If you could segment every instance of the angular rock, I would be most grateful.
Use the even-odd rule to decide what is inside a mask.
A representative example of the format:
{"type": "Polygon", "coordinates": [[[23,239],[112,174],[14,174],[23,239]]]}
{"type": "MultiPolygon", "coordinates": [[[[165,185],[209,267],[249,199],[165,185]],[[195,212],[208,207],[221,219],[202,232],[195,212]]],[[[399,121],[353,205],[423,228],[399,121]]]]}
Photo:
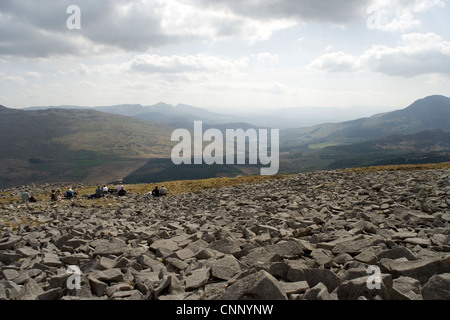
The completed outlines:
{"type": "Polygon", "coordinates": [[[129,291],[119,291],[113,294],[114,295],[110,298],[113,300],[141,300],[144,298],[143,297],[142,293],[137,290],[131,290],[129,291]]]}
{"type": "Polygon", "coordinates": [[[122,291],[129,291],[134,289],[134,287],[128,283],[124,283],[123,282],[107,287],[106,289],[106,293],[108,296],[109,297],[113,297],[115,293],[122,291]]]}
{"type": "Polygon", "coordinates": [[[49,280],[49,288],[53,289],[54,288],[60,288],[67,289],[67,282],[69,278],[72,275],[69,273],[61,273],[63,274],[59,274],[52,276],[49,280]]]}
{"type": "Polygon", "coordinates": [[[0,262],[6,264],[4,265],[9,265],[20,260],[23,256],[22,254],[19,254],[7,252],[0,252],[0,262]]]}
{"type": "Polygon", "coordinates": [[[276,253],[272,251],[273,252],[269,251],[264,247],[260,247],[253,249],[246,255],[239,259],[239,261],[246,265],[251,266],[265,266],[269,264],[271,262],[281,261],[282,257],[276,253]]]}
{"type": "Polygon", "coordinates": [[[304,295],[303,294],[303,299],[308,300],[337,300],[337,296],[335,295],[331,295],[328,291],[327,287],[323,283],[319,282],[319,283],[314,286],[314,287],[307,289],[304,295]]]}
{"type": "Polygon", "coordinates": [[[159,272],[142,272],[135,275],[134,276],[135,287],[143,294],[151,298],[153,295],[156,286],[159,284],[160,280],[159,276],[159,272]]]}
{"type": "Polygon", "coordinates": [[[429,280],[423,287],[421,291],[424,300],[450,300],[450,273],[442,273],[444,274],[439,274],[432,276],[429,280]]]}
{"type": "Polygon", "coordinates": [[[120,269],[115,268],[113,269],[109,269],[102,271],[95,271],[90,274],[91,277],[95,278],[100,281],[108,283],[113,282],[119,282],[123,281],[124,277],[124,276],[120,269]]]}
{"type": "Polygon", "coordinates": [[[304,254],[304,252],[298,242],[291,240],[289,241],[282,241],[277,243],[273,245],[270,245],[265,247],[268,252],[276,253],[277,254],[282,257],[291,259],[297,257],[298,257],[304,254]]]}
{"type": "Polygon", "coordinates": [[[4,242],[0,242],[0,250],[10,250],[14,249],[15,245],[19,242],[19,239],[15,239],[4,242]]]}
{"type": "Polygon", "coordinates": [[[301,281],[305,281],[305,270],[309,268],[308,267],[304,262],[300,261],[289,261],[288,266],[289,264],[289,269],[287,270],[286,279],[288,281],[292,282],[301,281]]]}
{"type": "Polygon", "coordinates": [[[99,263],[100,267],[103,269],[111,269],[115,267],[117,263],[117,261],[116,260],[105,257],[101,257],[99,263]]]}
{"type": "Polygon", "coordinates": [[[336,292],[338,296],[339,300],[357,300],[360,296],[370,299],[374,299],[378,296],[385,300],[389,300],[391,296],[392,286],[393,285],[392,276],[388,274],[380,274],[381,280],[379,283],[379,289],[370,286],[369,282],[373,284],[368,276],[345,281],[339,285],[336,292]]]}
{"type": "Polygon", "coordinates": [[[306,281],[311,288],[315,286],[319,283],[323,283],[327,288],[328,292],[332,292],[340,285],[341,281],[339,277],[334,273],[327,269],[303,269],[304,279],[301,279],[306,281]]]}
{"type": "Polygon", "coordinates": [[[422,285],[426,283],[432,276],[436,274],[447,273],[450,268],[450,255],[445,258],[438,257],[434,258],[428,258],[411,261],[403,261],[387,259],[381,259],[380,262],[382,269],[385,272],[391,273],[394,278],[401,276],[411,277],[418,280],[422,285]]]}
{"type": "Polygon", "coordinates": [[[227,254],[233,254],[239,252],[241,249],[239,245],[232,239],[227,237],[223,239],[217,240],[211,243],[208,247],[209,248],[227,254]]]}
{"type": "Polygon", "coordinates": [[[167,249],[173,252],[179,250],[178,244],[174,241],[170,239],[161,239],[154,241],[150,246],[150,250],[155,251],[158,249],[163,248],[167,249]]]}
{"type": "Polygon", "coordinates": [[[347,253],[351,255],[356,255],[360,253],[365,249],[382,242],[384,241],[381,239],[369,238],[367,239],[363,239],[352,241],[347,241],[343,243],[341,243],[337,245],[331,250],[334,255],[338,255],[343,253],[347,253]]]}
{"type": "Polygon", "coordinates": [[[6,293],[5,287],[3,283],[0,283],[0,301],[8,300],[8,297],[6,293]]]}
{"type": "Polygon", "coordinates": [[[104,295],[108,286],[108,284],[95,278],[91,276],[88,276],[89,283],[91,290],[92,294],[96,295],[96,296],[100,297],[104,295]]]}
{"type": "Polygon", "coordinates": [[[393,248],[385,250],[378,254],[377,257],[379,259],[386,258],[395,260],[396,259],[402,258],[406,258],[411,261],[413,260],[417,260],[416,256],[407,248],[400,246],[398,246],[393,248]]]}
{"type": "Polygon", "coordinates": [[[185,284],[185,290],[188,291],[202,287],[207,283],[210,277],[211,272],[211,268],[203,268],[201,269],[197,269],[193,271],[190,275],[186,277],[185,284]]]}
{"type": "Polygon", "coordinates": [[[175,252],[174,257],[175,257],[181,260],[186,260],[192,258],[196,255],[192,250],[188,248],[184,248],[184,249],[179,250],[175,252]]]}
{"type": "Polygon", "coordinates": [[[117,239],[114,239],[110,241],[108,240],[98,240],[95,244],[95,248],[93,252],[94,256],[98,255],[103,256],[116,255],[116,256],[124,254],[129,248],[127,244],[117,239]]]}
{"type": "Polygon", "coordinates": [[[374,265],[378,262],[378,258],[377,257],[371,249],[367,249],[369,250],[364,250],[359,254],[354,257],[355,260],[369,265],[374,265]]]}
{"type": "Polygon", "coordinates": [[[234,256],[230,255],[226,255],[222,258],[207,264],[211,269],[211,275],[212,277],[224,280],[230,280],[242,270],[238,261],[234,256]]]}
{"type": "Polygon", "coordinates": [[[63,297],[64,292],[62,288],[52,288],[54,289],[50,289],[40,294],[35,298],[38,300],[58,300],[63,297]]]}
{"type": "Polygon", "coordinates": [[[295,282],[280,282],[287,296],[288,295],[298,293],[303,293],[308,289],[310,288],[307,282],[305,281],[299,281],[295,282]]]}
{"type": "Polygon", "coordinates": [[[45,292],[44,291],[40,285],[33,279],[29,279],[25,284],[23,289],[24,293],[21,299],[22,300],[37,300],[39,296],[43,294],[45,292]]]}
{"type": "Polygon", "coordinates": [[[168,258],[164,260],[168,263],[167,264],[171,266],[177,270],[185,270],[189,265],[185,262],[179,259],[175,258],[168,258]]]}
{"type": "Polygon", "coordinates": [[[275,278],[265,271],[259,271],[239,280],[234,284],[227,288],[227,289],[223,294],[218,297],[218,300],[287,300],[287,297],[283,287],[275,278]]]}
{"type": "Polygon", "coordinates": [[[398,278],[393,280],[393,286],[391,296],[391,300],[422,300],[422,296],[420,292],[421,290],[421,286],[419,281],[415,279],[408,277],[401,276],[398,278]]]}
{"type": "Polygon", "coordinates": [[[326,267],[331,267],[333,263],[332,254],[328,250],[320,249],[314,249],[311,253],[311,257],[320,265],[326,267]]]}
{"type": "Polygon", "coordinates": [[[19,272],[17,270],[13,269],[5,269],[1,272],[7,281],[8,280],[13,280],[19,277],[19,272]]]}
{"type": "Polygon", "coordinates": [[[163,292],[164,291],[170,287],[172,282],[172,276],[169,276],[162,279],[159,284],[155,289],[153,294],[154,294],[155,297],[159,297],[163,292]]]}

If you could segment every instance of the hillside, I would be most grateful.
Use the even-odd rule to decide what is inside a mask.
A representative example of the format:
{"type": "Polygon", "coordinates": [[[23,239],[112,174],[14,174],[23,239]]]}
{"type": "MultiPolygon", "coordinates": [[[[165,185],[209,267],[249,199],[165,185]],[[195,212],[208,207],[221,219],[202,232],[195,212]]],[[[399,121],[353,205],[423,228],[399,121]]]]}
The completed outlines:
{"type": "MultiPolygon", "coordinates": [[[[39,107],[23,110],[0,108],[0,146],[4,151],[0,157],[0,187],[43,182],[73,181],[101,183],[123,179],[128,183],[158,182],[167,180],[200,179],[225,176],[230,177],[257,173],[261,165],[174,165],[170,158],[172,148],[175,144],[170,141],[170,136],[175,128],[184,127],[192,130],[194,120],[204,120],[203,129],[214,128],[222,130],[242,128],[246,129],[259,127],[245,122],[227,122],[231,118],[199,108],[183,105],[174,106],[162,103],[151,106],[133,105],[121,105],[90,108],[63,106],[56,108],[39,107]]],[[[378,165],[450,161],[450,152],[448,134],[450,130],[450,98],[439,96],[430,96],[415,102],[404,109],[355,120],[280,131],[280,165],[279,174],[288,174],[316,170],[378,165]]]]}
{"type": "Polygon", "coordinates": [[[236,116],[221,114],[209,111],[205,109],[183,104],[179,104],[175,106],[161,102],[156,104],[147,106],[143,106],[139,104],[127,104],[107,106],[86,107],[78,106],[68,106],[66,105],[54,107],[44,106],[37,106],[24,109],[27,110],[44,110],[52,108],[63,109],[71,109],[94,110],[114,114],[133,117],[142,120],[172,125],[173,126],[186,128],[192,126],[193,121],[202,121],[209,124],[225,124],[223,123],[238,121],[236,116]]]}
{"type": "Polygon", "coordinates": [[[450,131],[450,98],[442,96],[430,96],[415,102],[408,107],[404,109],[372,116],[371,117],[337,123],[328,123],[305,128],[286,130],[282,131],[281,136],[283,140],[282,146],[287,148],[296,147],[300,145],[335,145],[353,143],[390,135],[401,134],[411,134],[426,130],[430,130],[439,129],[445,131],[450,131]]]}
{"type": "Polygon", "coordinates": [[[302,171],[306,171],[328,169],[351,168],[366,166],[432,163],[446,162],[450,161],[450,132],[445,132],[441,130],[426,130],[414,134],[406,135],[393,135],[350,144],[333,146],[326,146],[322,148],[317,148],[299,147],[290,153],[284,150],[284,157],[280,162],[280,173],[287,173],[292,171],[296,168],[301,168],[302,171]]]}
{"type": "Polygon", "coordinates": [[[33,111],[26,111],[4,108],[0,109],[0,147],[2,151],[0,155],[0,187],[25,183],[32,181],[36,183],[43,182],[99,179],[109,181],[113,179],[119,179],[146,162],[147,159],[163,157],[170,153],[171,148],[170,135],[173,130],[170,126],[148,122],[130,117],[109,114],[92,110],[75,110],[53,109],[33,111]]]}

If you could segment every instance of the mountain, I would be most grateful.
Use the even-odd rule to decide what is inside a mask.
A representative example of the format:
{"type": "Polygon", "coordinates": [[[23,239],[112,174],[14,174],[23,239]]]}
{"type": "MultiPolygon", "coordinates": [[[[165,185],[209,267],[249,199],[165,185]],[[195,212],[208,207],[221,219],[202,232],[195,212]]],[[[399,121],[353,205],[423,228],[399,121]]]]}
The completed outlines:
{"type": "Polygon", "coordinates": [[[165,157],[169,154],[173,145],[170,140],[170,136],[175,127],[159,124],[119,115],[109,114],[93,110],[79,109],[52,109],[28,111],[0,107],[0,183],[0,187],[15,185],[32,182],[87,181],[94,183],[99,183],[121,178],[145,163],[149,159],[165,157]]]}
{"type": "Polygon", "coordinates": [[[281,108],[270,110],[246,110],[244,108],[238,112],[234,112],[226,109],[220,112],[213,112],[206,109],[183,104],[178,104],[174,106],[163,102],[147,106],[139,104],[127,104],[107,106],[87,107],[68,105],[56,106],[36,106],[23,109],[24,110],[43,110],[51,108],[74,109],[87,109],[122,115],[129,116],[144,120],[172,125],[178,127],[186,128],[192,125],[193,121],[199,120],[210,126],[224,125],[230,123],[245,123],[253,126],[280,129],[298,128],[311,126],[329,122],[336,122],[352,120],[373,115],[377,111],[385,111],[389,109],[383,107],[371,107],[355,106],[347,108],[327,107],[311,107],[281,108]]]}
{"type": "Polygon", "coordinates": [[[431,163],[450,162],[450,132],[445,132],[441,130],[427,130],[409,135],[392,135],[356,143],[318,148],[298,147],[288,152],[284,151],[283,156],[280,160],[280,173],[288,173],[302,171],[324,170],[346,168],[386,165],[431,163]]]}
{"type": "Polygon", "coordinates": [[[287,148],[296,147],[300,145],[306,145],[323,147],[326,146],[354,143],[384,136],[399,134],[411,134],[426,130],[440,129],[446,131],[450,131],[450,98],[436,95],[437,96],[431,96],[418,100],[408,107],[404,109],[380,114],[365,118],[337,123],[328,123],[305,128],[285,130],[281,134],[283,141],[283,147],[287,148]]]}
{"type": "Polygon", "coordinates": [[[332,155],[333,162],[328,166],[332,169],[350,167],[372,166],[385,165],[406,164],[427,163],[446,162],[450,161],[450,132],[445,132],[441,130],[427,130],[409,135],[395,135],[374,139],[364,142],[354,144],[324,148],[322,156],[326,153],[332,155]]]}
{"type": "Polygon", "coordinates": [[[199,120],[211,125],[218,124],[224,124],[230,122],[238,122],[238,117],[230,115],[221,114],[209,111],[205,109],[191,106],[184,104],[179,104],[175,106],[161,102],[156,104],[147,106],[143,106],[139,104],[127,104],[108,106],[89,107],[71,106],[46,107],[42,106],[37,106],[24,109],[25,110],[43,110],[51,108],[66,109],[84,109],[95,110],[113,114],[128,116],[147,121],[162,123],[185,128],[192,125],[193,121],[199,120]]]}
{"type": "Polygon", "coordinates": [[[241,121],[247,122],[260,127],[268,127],[280,129],[289,129],[307,127],[320,124],[334,122],[332,123],[347,121],[374,115],[374,114],[392,111],[392,108],[367,106],[353,106],[348,108],[328,107],[304,107],[282,108],[270,110],[266,110],[250,113],[236,113],[241,119],[241,121]]]}
{"type": "MultiPolygon", "coordinates": [[[[65,106],[56,108],[40,107],[26,110],[10,109],[0,105],[0,188],[22,184],[65,181],[95,183],[102,183],[124,179],[133,183],[183,179],[190,179],[251,174],[259,174],[259,165],[174,165],[170,159],[171,151],[176,142],[171,142],[171,133],[177,128],[193,129],[193,121],[203,120],[203,130],[215,128],[223,131],[227,129],[256,129],[261,127],[234,115],[225,115],[186,105],[171,105],[162,103],[151,106],[145,106],[132,104],[89,108],[65,106]]],[[[382,164],[394,164],[422,162],[450,161],[448,144],[450,127],[450,98],[442,96],[431,96],[416,101],[407,108],[349,121],[322,124],[303,128],[280,130],[280,173],[295,173],[305,171],[382,164]]]]}

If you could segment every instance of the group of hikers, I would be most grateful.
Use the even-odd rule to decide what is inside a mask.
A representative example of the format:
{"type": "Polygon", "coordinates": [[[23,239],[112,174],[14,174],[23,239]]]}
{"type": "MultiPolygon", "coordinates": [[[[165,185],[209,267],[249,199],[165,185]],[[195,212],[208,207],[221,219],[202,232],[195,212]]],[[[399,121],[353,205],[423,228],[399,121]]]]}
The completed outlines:
{"type": "Polygon", "coordinates": [[[152,191],[147,194],[150,195],[154,197],[166,196],[168,189],[163,186],[159,189],[157,185],[152,191]]]}
{"type": "MultiPolygon", "coordinates": [[[[99,198],[105,197],[108,193],[112,193],[117,192],[118,197],[119,196],[124,196],[128,193],[124,186],[122,182],[119,182],[117,186],[115,191],[110,189],[105,185],[102,186],[98,185],[96,191],[95,189],[95,193],[88,196],[88,199],[99,198]]],[[[154,197],[166,196],[168,189],[163,186],[159,189],[157,185],[151,192],[147,193],[147,195],[150,195],[154,197]]]]}
{"type": "MultiPolygon", "coordinates": [[[[89,199],[102,198],[111,193],[111,194],[117,192],[117,196],[124,196],[128,193],[122,182],[119,182],[115,189],[109,189],[107,185],[98,185],[94,193],[86,197],[89,199]]],[[[51,190],[50,201],[61,201],[67,199],[72,199],[78,197],[78,191],[75,187],[73,190],[71,186],[68,186],[66,191],[64,194],[60,189],[54,190],[56,189],[51,190]]],[[[157,185],[153,190],[147,193],[147,195],[154,197],[166,196],[168,191],[163,185],[160,189],[157,185]]],[[[22,194],[22,203],[37,202],[37,199],[31,194],[29,189],[26,189],[22,194]]]]}
{"type": "Polygon", "coordinates": [[[68,186],[66,192],[63,194],[60,189],[55,190],[51,190],[50,200],[53,201],[60,201],[64,199],[71,199],[75,198],[78,194],[78,190],[76,189],[73,190],[71,186],[68,186]]]}

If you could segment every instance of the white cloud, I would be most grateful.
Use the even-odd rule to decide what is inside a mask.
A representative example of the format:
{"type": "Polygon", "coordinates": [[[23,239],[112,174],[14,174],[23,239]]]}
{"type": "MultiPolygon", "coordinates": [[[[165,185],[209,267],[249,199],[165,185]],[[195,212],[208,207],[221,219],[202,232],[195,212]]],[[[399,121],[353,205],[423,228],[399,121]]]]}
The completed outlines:
{"type": "Polygon", "coordinates": [[[232,38],[243,39],[252,43],[268,39],[275,31],[292,26],[296,23],[282,17],[268,21],[209,6],[202,7],[193,1],[171,0],[144,0],[96,1],[80,0],[76,1],[80,8],[81,30],[69,30],[65,24],[69,16],[65,10],[73,1],[63,0],[56,2],[52,0],[40,0],[38,4],[32,1],[16,0],[1,0],[0,6],[0,56],[46,57],[68,55],[90,55],[107,54],[123,51],[144,52],[150,49],[156,49],[170,44],[191,43],[195,41],[214,41],[232,38]]]}
{"type": "Polygon", "coordinates": [[[322,56],[317,59],[308,66],[313,69],[321,70],[327,72],[347,72],[355,70],[355,66],[357,59],[357,57],[347,54],[341,51],[329,53],[322,56]]]}
{"type": "Polygon", "coordinates": [[[31,72],[26,72],[26,76],[30,77],[31,78],[39,79],[42,78],[42,74],[38,72],[30,71],[31,72]]]}
{"type": "Polygon", "coordinates": [[[23,77],[17,76],[5,76],[1,78],[1,80],[14,83],[14,84],[21,85],[25,85],[26,83],[25,79],[23,77]]]}
{"type": "Polygon", "coordinates": [[[382,73],[391,76],[395,76],[412,77],[427,74],[439,74],[450,75],[450,42],[445,40],[440,36],[434,33],[420,34],[422,33],[412,33],[403,35],[401,43],[395,47],[391,47],[383,45],[374,45],[359,56],[350,55],[343,52],[337,52],[326,54],[318,58],[308,65],[310,68],[327,72],[349,72],[367,70],[382,73]]]}
{"type": "Polygon", "coordinates": [[[144,54],[135,56],[129,64],[129,70],[133,72],[147,73],[168,74],[199,73],[204,72],[211,73],[228,74],[239,73],[248,66],[248,58],[243,58],[234,60],[201,54],[182,56],[179,55],[163,56],[152,54],[144,54]]]}
{"type": "Polygon", "coordinates": [[[272,67],[278,64],[280,60],[279,56],[276,54],[272,54],[268,52],[262,52],[264,53],[260,53],[253,57],[254,58],[255,58],[258,63],[264,66],[267,66],[272,67]]]}
{"type": "Polygon", "coordinates": [[[423,34],[419,33],[403,34],[401,44],[396,47],[378,46],[374,46],[359,57],[357,64],[362,68],[367,68],[374,71],[393,76],[398,76],[411,77],[424,74],[443,74],[450,75],[450,43],[437,34],[431,33],[423,34]]]}
{"type": "Polygon", "coordinates": [[[370,15],[367,21],[367,25],[369,29],[381,30],[391,32],[405,32],[418,27],[423,23],[415,16],[419,13],[422,13],[436,6],[445,7],[445,3],[440,0],[374,0],[371,5],[367,9],[367,14],[370,15]]]}
{"type": "Polygon", "coordinates": [[[229,10],[241,16],[251,17],[260,20],[287,19],[299,22],[315,21],[328,22],[338,24],[345,24],[349,22],[359,20],[364,14],[367,8],[373,0],[335,0],[331,1],[317,0],[254,0],[250,1],[234,0],[221,1],[211,0],[195,0],[194,2],[203,6],[217,8],[224,10],[229,10]]]}

